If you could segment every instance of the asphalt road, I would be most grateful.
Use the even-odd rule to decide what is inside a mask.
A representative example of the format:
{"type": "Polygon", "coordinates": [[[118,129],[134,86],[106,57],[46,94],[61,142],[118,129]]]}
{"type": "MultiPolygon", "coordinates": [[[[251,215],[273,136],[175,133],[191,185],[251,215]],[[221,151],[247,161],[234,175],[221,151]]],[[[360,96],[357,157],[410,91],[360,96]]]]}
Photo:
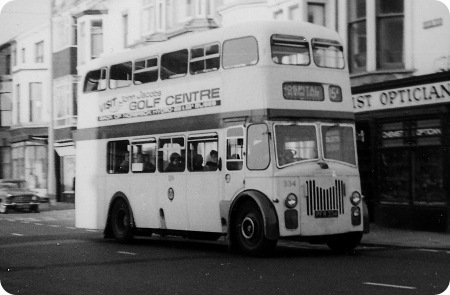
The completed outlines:
{"type": "Polygon", "coordinates": [[[74,210],[34,213],[23,213],[0,215],[0,279],[2,287],[10,294],[193,294],[440,294],[448,287],[450,279],[450,252],[382,247],[359,247],[353,255],[343,256],[333,254],[327,247],[281,241],[272,257],[258,258],[230,253],[224,241],[212,242],[193,241],[176,238],[140,238],[129,244],[123,244],[103,239],[102,232],[74,228],[74,210]]]}

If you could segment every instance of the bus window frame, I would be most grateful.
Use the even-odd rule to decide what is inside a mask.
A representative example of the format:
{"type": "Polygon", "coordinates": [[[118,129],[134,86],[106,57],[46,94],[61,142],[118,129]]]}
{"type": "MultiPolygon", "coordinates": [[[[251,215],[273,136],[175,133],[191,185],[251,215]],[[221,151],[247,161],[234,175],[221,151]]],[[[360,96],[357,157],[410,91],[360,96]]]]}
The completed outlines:
{"type": "Polygon", "coordinates": [[[322,68],[328,69],[343,70],[346,68],[346,64],[344,48],[342,44],[339,41],[335,40],[320,38],[312,38],[311,40],[312,58],[314,61],[314,63],[317,67],[322,68]],[[328,41],[330,46],[335,46],[339,48],[341,53],[342,53],[342,67],[337,67],[323,66],[319,65],[316,61],[315,47],[314,44],[320,44],[322,45],[326,43],[325,41],[328,41]]]}
{"type": "Polygon", "coordinates": [[[205,44],[194,46],[189,48],[189,71],[188,71],[190,75],[195,75],[207,73],[217,71],[221,68],[222,61],[221,58],[221,46],[220,42],[216,41],[217,42],[213,42],[205,44]],[[200,61],[204,61],[205,63],[205,69],[202,71],[191,72],[191,63],[195,62],[199,62],[200,61]],[[217,68],[210,69],[206,68],[206,61],[209,60],[214,59],[216,58],[220,59],[219,60],[219,64],[217,68]],[[203,56],[201,57],[192,58],[192,50],[197,49],[199,48],[203,48],[204,49],[203,56]],[[206,47],[211,47],[215,45],[219,46],[218,47],[218,53],[217,53],[210,55],[206,55],[206,47]]]}
{"type": "MultiPolygon", "coordinates": [[[[219,170],[217,166],[216,169],[212,170],[206,170],[206,167],[207,159],[205,156],[203,159],[205,163],[204,169],[202,170],[193,170],[189,162],[190,156],[190,152],[191,150],[189,144],[192,142],[215,142],[216,144],[216,148],[215,150],[218,154],[219,144],[219,138],[218,133],[214,132],[211,132],[207,133],[202,133],[190,134],[187,136],[186,147],[187,151],[186,152],[186,158],[188,159],[186,162],[186,167],[189,172],[214,172],[219,170]]],[[[209,157],[209,152],[208,155],[209,157]]]]}
{"type": "Polygon", "coordinates": [[[84,78],[83,87],[83,93],[88,93],[104,91],[108,88],[109,80],[109,75],[108,77],[109,71],[109,67],[108,66],[104,66],[97,69],[88,71],[85,76],[84,78]],[[96,71],[100,71],[100,79],[98,81],[97,87],[100,83],[103,72],[104,74],[105,85],[104,88],[98,88],[98,86],[96,90],[88,91],[86,91],[86,83],[89,73],[95,72],[96,71]]]}
{"type": "MultiPolygon", "coordinates": [[[[122,174],[129,174],[131,170],[131,154],[130,150],[131,146],[131,141],[128,139],[118,139],[116,140],[111,140],[107,142],[106,147],[106,170],[107,174],[111,175],[122,174]],[[117,162],[117,166],[115,160],[115,155],[111,155],[109,151],[110,149],[110,144],[116,144],[121,142],[127,142],[127,149],[124,153],[128,152],[128,170],[126,171],[120,172],[120,170],[121,162],[117,162]],[[114,162],[112,164],[111,161],[111,156],[114,162]],[[117,168],[115,169],[107,169],[109,168],[117,168]]],[[[122,160],[123,161],[127,159],[122,160]]]]}
{"type": "Polygon", "coordinates": [[[258,64],[260,59],[259,48],[259,44],[258,40],[255,36],[249,35],[241,37],[240,37],[224,40],[222,43],[221,61],[222,68],[226,70],[231,69],[239,68],[243,67],[254,66],[258,64]],[[224,59],[225,53],[225,44],[226,42],[240,40],[247,38],[252,38],[255,40],[256,44],[256,60],[254,63],[250,64],[239,64],[227,67],[226,68],[224,61],[226,60],[224,59]]]}
{"type": "Polygon", "coordinates": [[[275,159],[277,168],[281,169],[295,165],[300,163],[304,163],[318,161],[322,157],[321,153],[323,152],[322,149],[320,129],[320,126],[314,123],[304,122],[278,122],[273,124],[273,132],[274,136],[273,137],[275,149],[275,159]],[[317,157],[312,159],[308,159],[295,161],[284,165],[280,165],[279,161],[278,146],[278,141],[277,137],[276,126],[293,126],[291,125],[300,126],[313,126],[315,130],[317,157]]]}
{"type": "Polygon", "coordinates": [[[133,76],[134,62],[130,60],[128,61],[119,63],[111,65],[108,68],[108,78],[107,80],[108,88],[112,90],[116,89],[129,87],[132,85],[133,81],[133,76]],[[111,71],[114,69],[112,68],[120,65],[127,64],[127,63],[131,63],[130,72],[130,79],[120,81],[127,81],[129,82],[125,85],[112,87],[111,82],[112,82],[111,77],[111,71]]]}
{"type": "Polygon", "coordinates": [[[270,144],[271,132],[268,125],[265,123],[253,123],[255,124],[251,124],[247,127],[246,142],[246,165],[248,170],[255,171],[263,171],[269,168],[271,163],[271,157],[270,144]],[[256,126],[257,125],[263,125],[266,127],[267,133],[267,142],[268,158],[267,165],[263,168],[257,169],[248,167],[250,155],[249,150],[250,145],[249,142],[249,134],[251,134],[250,129],[252,126],[256,126]]]}
{"type": "Polygon", "coordinates": [[[168,80],[185,77],[188,75],[189,71],[189,56],[190,58],[189,49],[187,48],[183,48],[178,50],[174,50],[169,52],[162,53],[160,57],[159,72],[159,78],[161,81],[168,80]],[[183,73],[171,75],[165,78],[164,79],[162,73],[164,68],[165,69],[166,69],[163,65],[164,56],[167,56],[171,54],[179,53],[183,52],[186,51],[186,71],[183,73]]]}
{"type": "MultiPolygon", "coordinates": [[[[168,135],[159,137],[157,141],[157,167],[156,171],[160,173],[181,173],[186,172],[187,168],[186,157],[186,145],[187,141],[186,140],[186,136],[183,134],[180,134],[176,135],[168,135]],[[183,146],[181,146],[180,151],[180,159],[182,160],[183,166],[183,170],[181,171],[166,171],[166,170],[168,166],[164,167],[163,162],[164,164],[164,157],[162,157],[161,162],[162,160],[162,164],[161,166],[160,159],[160,152],[164,153],[164,148],[160,146],[161,141],[164,140],[170,139],[170,144],[174,144],[173,139],[175,139],[176,138],[182,138],[183,140],[183,146]],[[183,153],[183,149],[184,151],[184,156],[183,153]]],[[[170,157],[172,153],[168,156],[169,161],[168,162],[170,165],[170,157]]]]}
{"type": "Polygon", "coordinates": [[[226,139],[225,143],[226,145],[225,162],[225,166],[227,171],[242,171],[244,168],[244,161],[246,161],[245,157],[246,149],[246,131],[244,126],[235,126],[229,127],[226,131],[226,139]],[[228,155],[229,140],[237,140],[242,138],[241,157],[239,158],[232,158],[233,154],[228,155]],[[237,169],[231,169],[229,168],[233,163],[236,164],[237,169]],[[239,130],[239,134],[232,134],[238,130],[239,130]]]}
{"type": "Polygon", "coordinates": [[[153,55],[148,57],[137,59],[133,61],[132,80],[134,85],[139,85],[157,82],[160,78],[160,57],[157,55],[153,55]],[[156,80],[148,82],[142,83],[143,82],[136,83],[135,76],[136,73],[143,73],[148,72],[153,70],[156,70],[157,76],[156,80]],[[145,67],[144,69],[136,70],[136,63],[139,62],[144,61],[146,66],[147,65],[147,61],[151,59],[156,59],[156,66],[150,67],[145,67]]]}
{"type": "Polygon", "coordinates": [[[143,138],[135,139],[130,141],[130,160],[131,158],[130,167],[131,165],[130,170],[132,173],[140,174],[145,173],[156,173],[157,169],[157,162],[158,144],[158,140],[154,137],[149,137],[147,138],[143,138]],[[140,144],[151,144],[151,143],[155,144],[154,155],[153,160],[154,158],[154,169],[152,170],[147,171],[141,170],[143,171],[137,171],[133,170],[134,158],[134,146],[140,144]]]}
{"type": "Polygon", "coordinates": [[[319,124],[320,136],[321,148],[322,158],[327,161],[344,164],[352,167],[357,168],[358,166],[357,148],[356,135],[356,129],[354,125],[352,124],[341,123],[337,124],[329,123],[323,123],[319,124]],[[341,128],[344,127],[349,127],[352,129],[353,141],[352,139],[354,155],[355,164],[354,164],[340,160],[326,158],[325,149],[326,142],[324,140],[324,135],[322,131],[322,127],[331,126],[336,126],[336,125],[341,128]]]}
{"type": "Polygon", "coordinates": [[[270,47],[271,59],[273,63],[277,65],[294,66],[301,66],[306,67],[310,66],[312,62],[311,51],[310,43],[305,37],[301,36],[290,35],[280,34],[272,34],[270,38],[270,47]],[[282,36],[295,38],[302,39],[301,42],[306,44],[308,60],[308,63],[297,64],[277,62],[274,61],[273,56],[272,46],[276,45],[281,46],[288,46],[286,45],[290,43],[283,44],[285,45],[278,44],[273,40],[278,36],[282,36]]]}

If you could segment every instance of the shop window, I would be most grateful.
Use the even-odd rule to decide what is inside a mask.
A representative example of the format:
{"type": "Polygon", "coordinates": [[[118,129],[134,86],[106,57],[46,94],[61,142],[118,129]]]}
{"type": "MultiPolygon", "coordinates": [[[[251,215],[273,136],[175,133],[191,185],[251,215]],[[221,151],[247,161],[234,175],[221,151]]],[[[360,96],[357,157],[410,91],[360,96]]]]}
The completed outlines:
{"type": "Polygon", "coordinates": [[[103,25],[102,20],[93,20],[91,23],[91,59],[94,59],[99,57],[103,52],[103,25]]]}
{"type": "Polygon", "coordinates": [[[148,139],[144,140],[140,140],[132,143],[132,161],[131,168],[133,173],[151,173],[155,172],[156,168],[156,139],[148,139]]]}
{"type": "Polygon", "coordinates": [[[258,62],[258,51],[257,40],[253,37],[246,37],[242,38],[229,40],[224,41],[223,46],[223,66],[225,69],[253,65],[258,62]]]}
{"type": "Polygon", "coordinates": [[[110,67],[109,80],[109,87],[112,89],[124,87],[131,85],[132,75],[132,62],[130,61],[118,64],[113,65],[110,67]]]}
{"type": "Polygon", "coordinates": [[[366,0],[348,0],[348,23],[349,65],[350,71],[353,73],[359,72],[366,71],[367,57],[367,39],[366,0]]]}
{"type": "Polygon", "coordinates": [[[154,82],[158,80],[158,60],[155,56],[154,58],[148,58],[141,60],[136,61],[134,65],[134,72],[133,76],[134,84],[142,84],[147,83],[154,82]]]}
{"type": "Polygon", "coordinates": [[[117,173],[121,174],[128,173],[130,168],[130,144],[128,140],[120,140],[118,141],[114,141],[108,142],[107,147],[107,171],[109,174],[113,174],[117,173]]]}
{"type": "Polygon", "coordinates": [[[172,138],[163,138],[159,139],[158,160],[158,170],[161,172],[183,172],[185,169],[185,152],[184,137],[174,137],[172,138]]]}
{"type": "Polygon", "coordinates": [[[188,62],[188,50],[186,49],[168,53],[162,55],[161,62],[161,80],[176,78],[185,76],[187,74],[188,62]]]}
{"type": "Polygon", "coordinates": [[[382,150],[379,156],[379,193],[381,201],[400,203],[410,203],[410,195],[411,179],[410,175],[411,167],[410,154],[409,150],[397,149],[382,150]]]}
{"type": "Polygon", "coordinates": [[[41,41],[35,44],[35,63],[43,63],[44,61],[44,43],[45,42],[41,41]]]}
{"type": "Polygon", "coordinates": [[[188,170],[193,172],[204,171],[216,171],[218,168],[218,138],[217,134],[213,133],[214,134],[193,135],[188,138],[188,170]]]}

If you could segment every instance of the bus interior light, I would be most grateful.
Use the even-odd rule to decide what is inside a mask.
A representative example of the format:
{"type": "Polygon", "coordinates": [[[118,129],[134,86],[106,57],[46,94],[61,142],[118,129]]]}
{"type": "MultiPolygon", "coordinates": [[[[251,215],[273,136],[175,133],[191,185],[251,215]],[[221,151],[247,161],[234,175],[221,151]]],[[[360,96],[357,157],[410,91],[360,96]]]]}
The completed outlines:
{"type": "Polygon", "coordinates": [[[296,195],[292,193],[291,193],[286,197],[285,202],[286,207],[290,209],[294,208],[297,204],[298,203],[298,199],[296,195]]]}
{"type": "Polygon", "coordinates": [[[362,198],[361,199],[361,194],[359,192],[355,191],[354,191],[351,196],[350,199],[351,203],[356,206],[357,205],[360,203],[362,198]]]}

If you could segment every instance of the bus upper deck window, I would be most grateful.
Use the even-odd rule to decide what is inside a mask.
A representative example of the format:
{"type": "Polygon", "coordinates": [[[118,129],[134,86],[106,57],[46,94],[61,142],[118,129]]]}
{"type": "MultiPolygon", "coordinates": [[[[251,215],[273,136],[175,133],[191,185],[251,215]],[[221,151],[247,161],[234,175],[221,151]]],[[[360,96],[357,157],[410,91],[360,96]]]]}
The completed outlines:
{"type": "Polygon", "coordinates": [[[199,46],[191,49],[190,70],[190,74],[196,74],[219,70],[220,63],[219,44],[210,44],[208,45],[199,46]]]}
{"type": "Polygon", "coordinates": [[[106,88],[106,68],[102,68],[100,69],[94,70],[87,73],[85,78],[83,90],[85,93],[98,91],[105,90],[106,88]]]}
{"type": "Polygon", "coordinates": [[[258,62],[258,51],[257,40],[253,37],[247,37],[229,40],[224,41],[223,46],[223,66],[225,69],[253,65],[258,62]]]}
{"type": "Polygon", "coordinates": [[[310,58],[309,47],[308,43],[304,37],[287,35],[277,35],[279,34],[271,36],[271,49],[272,59],[275,63],[279,64],[290,65],[310,65],[310,58]]]}
{"type": "Polygon", "coordinates": [[[154,82],[158,80],[158,60],[155,56],[154,58],[148,58],[141,60],[137,60],[134,64],[133,80],[136,85],[147,83],[154,82]]]}
{"type": "Polygon", "coordinates": [[[186,49],[168,53],[162,55],[161,62],[161,73],[160,75],[162,80],[175,78],[184,76],[187,74],[188,62],[188,50],[186,49]]]}
{"type": "Polygon", "coordinates": [[[109,87],[112,89],[124,87],[131,85],[132,67],[132,63],[130,60],[129,62],[119,63],[121,64],[112,65],[110,68],[109,83],[109,87]]]}
{"type": "Polygon", "coordinates": [[[316,38],[312,40],[312,45],[314,60],[315,64],[320,67],[329,68],[343,69],[345,65],[344,62],[344,58],[343,47],[338,41],[323,39],[316,38]]]}

